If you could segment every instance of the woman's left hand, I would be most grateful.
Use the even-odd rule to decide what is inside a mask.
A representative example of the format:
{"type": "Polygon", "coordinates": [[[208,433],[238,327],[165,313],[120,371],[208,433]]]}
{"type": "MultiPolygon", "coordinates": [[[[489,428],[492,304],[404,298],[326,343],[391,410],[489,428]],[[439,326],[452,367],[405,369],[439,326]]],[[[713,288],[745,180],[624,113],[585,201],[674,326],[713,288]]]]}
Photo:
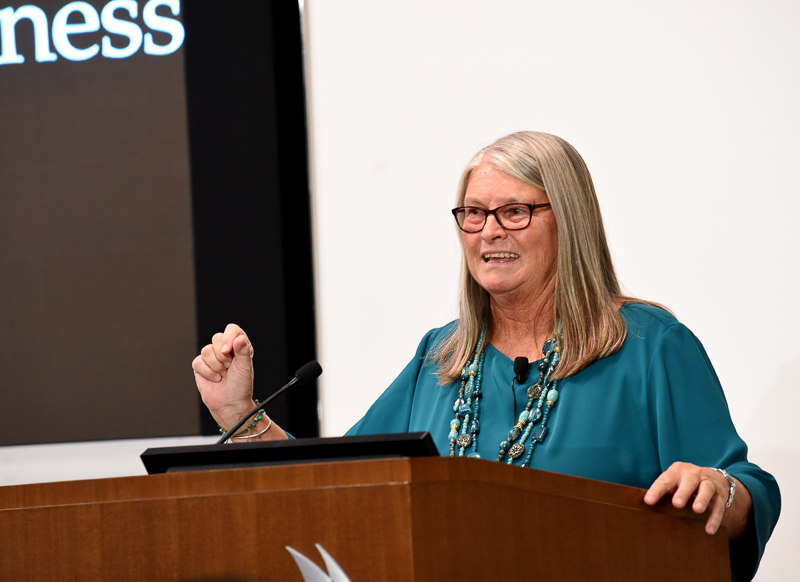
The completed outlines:
{"type": "Polygon", "coordinates": [[[721,473],[709,467],[702,467],[689,463],[675,462],[654,481],[644,498],[645,504],[654,505],[666,494],[672,494],[672,505],[678,508],[684,507],[693,499],[691,507],[694,512],[699,514],[709,509],[710,513],[705,529],[708,534],[715,534],[721,525],[728,527],[728,535],[731,540],[744,534],[752,503],[748,490],[737,479],[734,500],[730,507],[725,508],[729,495],[729,483],[721,473]]]}

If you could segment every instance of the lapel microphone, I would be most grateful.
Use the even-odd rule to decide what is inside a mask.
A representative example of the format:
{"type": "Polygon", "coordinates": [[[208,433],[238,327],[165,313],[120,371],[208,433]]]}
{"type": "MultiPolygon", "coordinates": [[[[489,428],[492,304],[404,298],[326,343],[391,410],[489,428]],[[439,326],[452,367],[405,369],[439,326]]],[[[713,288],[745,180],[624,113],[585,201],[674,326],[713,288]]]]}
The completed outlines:
{"type": "Polygon", "coordinates": [[[529,362],[527,357],[521,356],[514,359],[513,370],[516,376],[516,381],[520,383],[524,382],[527,376],[529,368],[529,362]]]}

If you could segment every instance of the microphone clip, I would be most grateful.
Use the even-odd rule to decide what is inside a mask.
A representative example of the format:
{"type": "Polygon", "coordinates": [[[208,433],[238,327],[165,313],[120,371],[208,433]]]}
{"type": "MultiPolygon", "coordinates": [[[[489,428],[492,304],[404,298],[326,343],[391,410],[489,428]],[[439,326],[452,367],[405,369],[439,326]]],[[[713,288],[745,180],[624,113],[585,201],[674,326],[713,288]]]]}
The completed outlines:
{"type": "Polygon", "coordinates": [[[526,356],[521,356],[516,358],[515,357],[513,368],[515,374],[515,378],[518,383],[524,382],[527,376],[529,369],[529,362],[526,356]]]}

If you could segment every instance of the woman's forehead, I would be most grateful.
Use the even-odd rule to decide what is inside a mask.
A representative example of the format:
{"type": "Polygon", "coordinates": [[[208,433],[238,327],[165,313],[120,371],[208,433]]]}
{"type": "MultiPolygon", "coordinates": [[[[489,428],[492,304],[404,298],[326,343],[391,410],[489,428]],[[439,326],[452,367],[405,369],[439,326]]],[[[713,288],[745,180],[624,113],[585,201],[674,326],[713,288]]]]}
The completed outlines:
{"type": "Polygon", "coordinates": [[[545,192],[510,175],[498,169],[485,161],[473,170],[468,181],[464,199],[464,205],[472,205],[481,206],[490,204],[494,206],[513,203],[543,203],[548,201],[545,192]]]}

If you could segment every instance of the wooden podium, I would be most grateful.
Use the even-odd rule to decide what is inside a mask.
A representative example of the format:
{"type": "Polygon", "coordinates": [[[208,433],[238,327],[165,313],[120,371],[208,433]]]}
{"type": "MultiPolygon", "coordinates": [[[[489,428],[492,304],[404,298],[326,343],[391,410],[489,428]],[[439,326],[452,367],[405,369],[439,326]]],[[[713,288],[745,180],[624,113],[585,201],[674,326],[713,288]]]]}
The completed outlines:
{"type": "Polygon", "coordinates": [[[484,461],[435,457],[333,462],[151,475],[147,476],[0,487],[0,580],[126,580],[239,581],[302,582],[302,576],[286,548],[288,544],[322,565],[314,544],[320,543],[348,573],[352,581],[503,581],[510,580],[569,581],[730,581],[728,545],[724,529],[712,537],[704,533],[705,519],[687,510],[675,510],[665,500],[655,508],[643,504],[644,490],[484,461]]]}

